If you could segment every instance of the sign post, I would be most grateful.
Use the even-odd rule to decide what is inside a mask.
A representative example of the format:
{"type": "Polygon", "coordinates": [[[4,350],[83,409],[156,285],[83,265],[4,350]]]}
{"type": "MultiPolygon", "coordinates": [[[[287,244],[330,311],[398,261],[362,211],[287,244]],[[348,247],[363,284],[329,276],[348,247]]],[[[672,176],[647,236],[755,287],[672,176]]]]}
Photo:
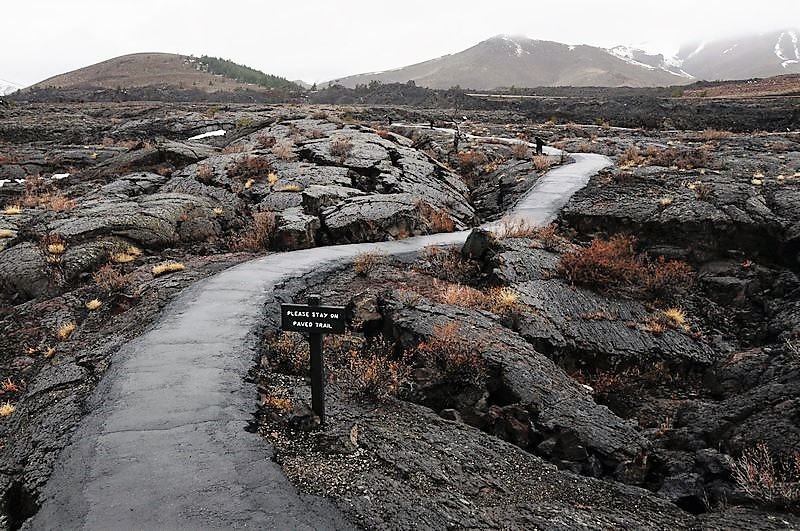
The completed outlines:
{"type": "Polygon", "coordinates": [[[281,304],[281,329],[285,331],[307,332],[310,349],[310,367],[312,398],[312,409],[319,418],[322,426],[325,422],[325,374],[323,344],[323,333],[342,333],[346,331],[345,307],[320,306],[320,295],[309,295],[305,305],[297,304],[281,304]]]}

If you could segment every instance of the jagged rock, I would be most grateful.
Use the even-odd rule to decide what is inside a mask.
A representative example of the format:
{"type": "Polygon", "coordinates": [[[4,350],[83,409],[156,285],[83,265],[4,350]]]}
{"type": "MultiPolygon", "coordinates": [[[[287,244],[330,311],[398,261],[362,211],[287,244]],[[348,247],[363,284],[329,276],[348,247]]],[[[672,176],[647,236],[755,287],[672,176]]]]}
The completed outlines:
{"type": "Polygon", "coordinates": [[[517,439],[528,447],[550,437],[555,438],[560,457],[584,460],[590,455],[596,455],[608,466],[613,467],[623,463],[630,463],[647,444],[633,426],[611,413],[606,407],[597,405],[581,386],[519,336],[510,330],[495,328],[482,312],[431,303],[421,299],[412,306],[402,302],[402,298],[395,294],[387,294],[381,302],[381,310],[385,319],[386,334],[408,348],[415,346],[423,339],[436,333],[434,327],[442,327],[454,322],[459,325],[459,333],[464,341],[477,345],[496,380],[490,387],[494,401],[500,400],[523,409],[530,417],[530,426],[538,435],[531,437],[526,430],[526,415],[508,410],[496,409],[486,417],[490,427],[497,426],[496,419],[503,418],[503,433],[507,433],[512,441],[517,439]]]}
{"type": "Polygon", "coordinates": [[[4,296],[19,300],[26,300],[38,297],[48,293],[52,286],[52,277],[49,273],[48,267],[44,255],[38,246],[28,242],[24,242],[1,251],[0,254],[0,287],[4,296]]]}
{"type": "Polygon", "coordinates": [[[125,239],[112,237],[100,238],[68,246],[61,259],[65,279],[72,281],[79,279],[82,275],[86,275],[108,261],[112,252],[124,250],[131,243],[125,239]]]}
{"type": "Polygon", "coordinates": [[[212,206],[207,199],[191,195],[175,193],[159,193],[145,196],[137,200],[100,200],[86,204],[71,218],[52,221],[49,226],[49,232],[58,234],[70,241],[80,241],[99,236],[120,236],[134,241],[146,247],[158,248],[171,245],[183,239],[196,241],[215,236],[220,232],[212,206]]]}
{"type": "Polygon", "coordinates": [[[304,210],[313,215],[318,215],[326,208],[331,207],[348,198],[358,196],[363,196],[365,192],[349,187],[334,185],[312,185],[302,191],[302,202],[304,210]]]}
{"type": "Polygon", "coordinates": [[[105,197],[109,196],[126,197],[130,198],[153,193],[163,184],[166,182],[167,178],[158,174],[147,172],[137,172],[125,175],[103,186],[87,197],[105,197]]]}
{"type": "Polygon", "coordinates": [[[410,194],[383,194],[360,197],[352,197],[324,210],[322,216],[325,231],[330,242],[341,243],[370,242],[398,239],[422,233],[424,229],[419,216],[419,209],[416,203],[416,198],[410,194]]]}
{"type": "Polygon", "coordinates": [[[300,208],[293,208],[282,211],[278,218],[277,228],[272,240],[272,245],[277,250],[289,250],[310,248],[314,246],[316,234],[320,227],[320,220],[315,216],[304,214],[300,208]]]}
{"type": "Polygon", "coordinates": [[[493,232],[481,229],[474,229],[470,233],[461,249],[461,253],[464,258],[481,261],[486,258],[487,253],[495,246],[496,238],[493,232]]]}
{"type": "Polygon", "coordinates": [[[706,509],[703,500],[704,496],[702,482],[699,474],[691,473],[687,473],[665,478],[662,486],[657,493],[664,498],[674,503],[685,510],[696,514],[704,512],[706,509]]]}
{"type": "MultiPolygon", "coordinates": [[[[518,326],[519,334],[547,353],[559,348],[572,354],[576,366],[586,365],[608,367],[620,362],[638,364],[645,361],[663,361],[672,366],[702,367],[710,364],[714,358],[713,352],[708,346],[677,330],[668,329],[658,335],[648,331],[647,323],[656,316],[638,301],[609,298],[584,289],[571,287],[553,275],[559,260],[557,253],[530,246],[526,240],[505,239],[495,242],[487,257],[485,268],[491,270],[495,279],[512,287],[520,296],[520,301],[536,310],[520,316],[518,326]]],[[[573,365],[568,360],[562,359],[562,363],[573,365]]]]}

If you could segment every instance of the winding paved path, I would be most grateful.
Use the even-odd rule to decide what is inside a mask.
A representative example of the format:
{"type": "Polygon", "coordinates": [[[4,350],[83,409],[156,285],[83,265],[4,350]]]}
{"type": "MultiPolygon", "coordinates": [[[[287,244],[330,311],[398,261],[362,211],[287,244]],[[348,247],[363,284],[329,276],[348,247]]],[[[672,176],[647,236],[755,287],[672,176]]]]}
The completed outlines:
{"type": "MultiPolygon", "coordinates": [[[[336,509],[325,500],[298,493],[271,459],[272,449],[264,439],[245,430],[255,408],[255,388],[242,383],[256,355],[252,330],[258,325],[267,295],[282,281],[371,250],[395,254],[419,250],[425,246],[461,243],[469,233],[465,231],[389,242],[325,247],[272,255],[236,266],[187,289],[168,305],[155,327],[122,348],[90,399],[89,413],[75,432],[72,444],[64,450],[42,494],[42,509],[23,526],[28,529],[205,529],[209,528],[322,529],[351,527],[336,509]]],[[[557,168],[541,177],[513,213],[539,226],[550,222],[573,193],[585,185],[590,176],[611,163],[600,155],[576,154],[575,163],[557,168]]]]}

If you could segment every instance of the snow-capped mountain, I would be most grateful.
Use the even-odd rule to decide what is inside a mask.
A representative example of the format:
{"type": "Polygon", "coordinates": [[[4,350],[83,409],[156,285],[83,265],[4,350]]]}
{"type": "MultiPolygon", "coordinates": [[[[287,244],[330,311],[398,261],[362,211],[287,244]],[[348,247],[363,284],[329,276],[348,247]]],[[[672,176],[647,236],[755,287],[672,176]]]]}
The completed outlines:
{"type": "Polygon", "coordinates": [[[619,45],[608,50],[609,53],[627,62],[649,70],[660,70],[681,77],[688,79],[694,79],[695,76],[685,71],[682,67],[683,62],[674,55],[668,55],[654,51],[649,51],[646,45],[619,45]]]}
{"type": "Polygon", "coordinates": [[[711,41],[699,41],[682,46],[676,57],[682,68],[699,79],[712,80],[724,80],[768,77],[785,74],[800,73],[800,31],[794,29],[785,30],[711,41]]]}
{"type": "Polygon", "coordinates": [[[570,45],[518,36],[498,35],[460,52],[397,69],[342,78],[334,82],[348,87],[378,81],[385,83],[414,81],[417,85],[433,88],[448,88],[458,85],[465,88],[484,90],[502,87],[571,86],[660,86],[687,83],[691,80],[683,75],[664,69],[654,68],[631,59],[624,59],[602,48],[585,45],[570,45]]]}
{"type": "Polygon", "coordinates": [[[0,79],[0,96],[4,96],[12,93],[22,88],[23,87],[12,82],[4,80],[5,79],[0,79]]]}

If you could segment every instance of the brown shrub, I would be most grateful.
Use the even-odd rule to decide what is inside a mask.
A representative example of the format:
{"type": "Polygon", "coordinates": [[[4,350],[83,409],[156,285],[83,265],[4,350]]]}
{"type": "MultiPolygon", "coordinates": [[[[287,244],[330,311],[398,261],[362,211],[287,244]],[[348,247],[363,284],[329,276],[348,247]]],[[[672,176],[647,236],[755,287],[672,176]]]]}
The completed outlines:
{"type": "Polygon", "coordinates": [[[258,135],[256,139],[258,146],[264,149],[269,149],[273,147],[276,143],[276,138],[271,135],[262,134],[258,135]]]}
{"type": "Polygon", "coordinates": [[[425,220],[433,233],[446,232],[450,232],[454,231],[456,227],[455,223],[448,213],[444,210],[437,209],[425,201],[421,200],[416,200],[416,206],[418,207],[420,214],[425,220]]]}
{"type": "Polygon", "coordinates": [[[638,147],[634,145],[635,146],[629,146],[623,154],[618,161],[619,166],[624,167],[629,167],[639,165],[645,160],[641,155],[638,147]]]}
{"type": "Polygon", "coordinates": [[[546,155],[537,155],[533,157],[532,162],[534,167],[537,171],[542,172],[547,170],[553,166],[554,162],[546,155]]]}
{"type": "Polygon", "coordinates": [[[310,355],[308,342],[304,340],[301,334],[293,332],[283,332],[269,337],[264,340],[264,344],[268,355],[265,359],[274,370],[287,374],[301,376],[308,375],[310,366],[310,355]]]}
{"type": "Polygon", "coordinates": [[[116,270],[113,265],[109,263],[104,265],[97,270],[92,276],[94,283],[100,288],[108,292],[115,292],[122,291],[130,284],[132,274],[124,274],[116,270]]]}
{"type": "Polygon", "coordinates": [[[280,159],[290,161],[288,160],[293,160],[297,157],[294,152],[294,144],[288,140],[284,140],[279,143],[275,144],[272,148],[273,154],[280,159]]]}
{"type": "Polygon", "coordinates": [[[208,164],[198,164],[196,171],[198,179],[202,182],[206,183],[210,182],[214,175],[212,167],[208,164]]]}
{"type": "Polygon", "coordinates": [[[272,166],[268,159],[262,157],[252,156],[247,156],[236,161],[228,170],[229,177],[236,177],[244,179],[251,178],[256,178],[267,174],[272,171],[272,166]]]}
{"type": "Polygon", "coordinates": [[[383,354],[373,352],[365,356],[354,350],[351,354],[348,368],[355,381],[355,388],[358,393],[372,398],[379,399],[398,394],[403,383],[409,378],[410,368],[401,361],[394,360],[383,354]]]}
{"type": "Polygon", "coordinates": [[[587,247],[563,255],[557,268],[559,275],[571,283],[605,291],[635,295],[643,295],[651,297],[668,297],[685,292],[691,287],[694,277],[694,272],[688,264],[674,260],[668,261],[661,257],[654,261],[648,260],[646,256],[638,255],[634,252],[634,239],[628,236],[616,235],[607,240],[597,238],[587,247]]]}
{"type": "Polygon", "coordinates": [[[751,496],[764,502],[796,510],[800,505],[800,451],[795,451],[790,458],[781,460],[774,460],[766,443],[760,442],[753,447],[744,449],[740,458],[734,461],[732,469],[734,478],[739,486],[751,496]]]}
{"type": "Polygon", "coordinates": [[[440,370],[445,380],[454,383],[469,383],[477,385],[484,385],[487,373],[486,364],[481,354],[481,350],[484,346],[482,341],[477,341],[464,333],[457,322],[452,321],[444,325],[435,325],[431,336],[425,341],[419,343],[412,351],[412,355],[420,360],[427,366],[434,366],[440,370]]]}
{"type": "Polygon", "coordinates": [[[476,176],[480,171],[481,167],[488,162],[488,158],[483,152],[471,150],[457,152],[457,162],[459,170],[466,175],[471,176],[476,176]]]}
{"type": "Polygon", "coordinates": [[[331,155],[343,158],[347,157],[352,150],[353,146],[352,142],[348,138],[344,137],[338,137],[331,140],[329,148],[331,155]]]}
{"type": "Polygon", "coordinates": [[[732,137],[733,133],[729,131],[724,131],[718,130],[711,128],[707,128],[701,133],[700,138],[707,141],[714,140],[726,139],[732,137]]]}
{"type": "Polygon", "coordinates": [[[252,222],[238,238],[234,240],[231,246],[235,251],[260,251],[267,248],[270,240],[277,227],[277,222],[276,215],[273,211],[255,212],[252,222]]]}
{"type": "Polygon", "coordinates": [[[438,278],[452,282],[462,282],[474,278],[478,273],[478,267],[475,262],[465,259],[461,254],[459,247],[455,246],[450,246],[445,248],[434,246],[429,246],[424,249],[415,263],[415,269],[431,274],[438,278]]]}
{"type": "Polygon", "coordinates": [[[353,266],[355,273],[359,276],[367,277],[380,265],[386,263],[387,259],[387,255],[382,253],[374,252],[362,252],[357,255],[353,261],[353,266]]]}
{"type": "Polygon", "coordinates": [[[674,166],[680,169],[690,169],[707,167],[709,163],[709,158],[708,151],[702,148],[680,149],[672,147],[666,149],[654,148],[652,149],[648,148],[648,153],[647,164],[652,165],[670,167],[674,166]]]}
{"type": "Polygon", "coordinates": [[[440,303],[469,308],[479,308],[484,306],[486,302],[486,295],[481,291],[466,285],[449,283],[443,286],[439,286],[436,298],[440,303]]]}
{"type": "Polygon", "coordinates": [[[527,143],[523,142],[516,142],[512,145],[511,152],[513,157],[520,160],[526,160],[530,154],[530,149],[527,143]]]}

